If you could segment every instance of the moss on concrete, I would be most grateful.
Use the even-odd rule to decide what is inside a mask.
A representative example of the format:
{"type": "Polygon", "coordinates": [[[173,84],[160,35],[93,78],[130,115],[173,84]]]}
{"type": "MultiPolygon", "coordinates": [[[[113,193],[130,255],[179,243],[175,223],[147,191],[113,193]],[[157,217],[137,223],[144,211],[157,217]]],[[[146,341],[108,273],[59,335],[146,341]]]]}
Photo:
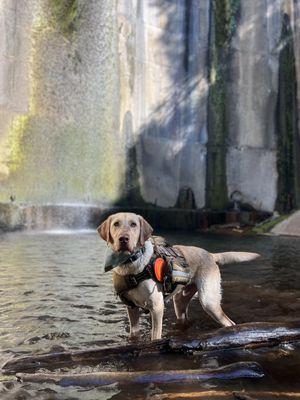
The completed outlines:
{"type": "Polygon", "coordinates": [[[267,233],[278,224],[290,216],[288,215],[278,215],[278,217],[273,218],[269,219],[253,228],[251,232],[254,233],[258,234],[262,234],[267,233]]]}
{"type": "Polygon", "coordinates": [[[22,151],[22,147],[21,144],[23,140],[24,133],[30,129],[30,117],[29,113],[24,115],[17,115],[13,120],[11,124],[8,138],[10,151],[9,165],[9,169],[11,173],[16,171],[22,162],[24,155],[22,151]]]}
{"type": "Polygon", "coordinates": [[[56,30],[60,31],[63,35],[68,37],[73,34],[76,29],[76,24],[78,16],[78,0],[49,0],[49,7],[51,11],[51,15],[52,17],[50,22],[56,30]]]}
{"type": "Polygon", "coordinates": [[[213,12],[214,14],[215,36],[215,44],[218,48],[230,45],[231,40],[237,28],[241,2],[241,0],[214,0],[212,3],[213,12]]]}
{"type": "Polygon", "coordinates": [[[207,158],[206,203],[207,207],[214,209],[224,209],[228,204],[227,182],[226,175],[226,160],[228,131],[227,92],[226,84],[228,77],[228,65],[230,58],[230,43],[237,26],[240,7],[240,0],[213,0],[211,13],[212,23],[210,43],[210,65],[209,76],[210,84],[208,114],[208,129],[209,133],[207,146],[208,150],[207,158]]]}
{"type": "Polygon", "coordinates": [[[289,16],[285,14],[282,21],[281,42],[283,46],[279,58],[279,80],[278,97],[276,117],[277,119],[277,159],[278,181],[278,193],[276,207],[280,212],[289,212],[293,209],[300,207],[300,162],[299,158],[300,150],[297,115],[297,90],[295,60],[293,35],[290,24],[289,16]]]}

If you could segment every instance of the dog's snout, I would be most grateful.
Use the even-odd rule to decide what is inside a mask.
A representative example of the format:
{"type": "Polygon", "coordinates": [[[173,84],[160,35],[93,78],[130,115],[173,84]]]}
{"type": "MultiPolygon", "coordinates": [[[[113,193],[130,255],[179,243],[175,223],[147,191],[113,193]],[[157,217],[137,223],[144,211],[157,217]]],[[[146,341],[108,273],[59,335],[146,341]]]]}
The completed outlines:
{"type": "Polygon", "coordinates": [[[121,237],[120,235],[119,242],[122,244],[127,244],[129,241],[129,236],[127,235],[122,235],[121,237]]]}

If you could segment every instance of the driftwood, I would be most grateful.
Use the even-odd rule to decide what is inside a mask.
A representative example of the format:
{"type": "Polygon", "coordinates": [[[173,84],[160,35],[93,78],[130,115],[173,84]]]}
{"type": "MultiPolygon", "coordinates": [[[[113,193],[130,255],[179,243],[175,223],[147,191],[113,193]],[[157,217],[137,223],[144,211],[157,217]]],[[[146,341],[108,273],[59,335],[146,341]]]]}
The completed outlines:
{"type": "Polygon", "coordinates": [[[244,348],[272,346],[278,345],[282,342],[291,342],[300,340],[300,322],[294,323],[268,323],[256,322],[258,323],[243,324],[219,329],[210,333],[199,335],[198,339],[165,339],[144,343],[132,344],[124,346],[109,347],[97,349],[79,351],[51,353],[34,356],[23,357],[10,360],[2,367],[3,371],[7,374],[19,372],[25,372],[34,371],[40,368],[53,369],[66,366],[90,364],[98,364],[104,361],[108,361],[126,359],[141,356],[145,356],[172,353],[179,353],[199,351],[209,351],[239,348],[244,348]]]}
{"type": "Polygon", "coordinates": [[[185,350],[202,351],[220,350],[241,347],[245,347],[243,348],[274,346],[286,341],[295,341],[300,339],[300,322],[294,323],[265,323],[257,322],[257,323],[237,325],[220,329],[214,332],[203,335],[197,339],[190,340],[174,339],[170,339],[169,347],[173,350],[177,350],[181,351],[185,350]]]}
{"type": "Polygon", "coordinates": [[[116,383],[123,384],[137,384],[160,383],[170,383],[183,382],[194,383],[211,379],[221,379],[226,380],[244,378],[261,378],[265,375],[259,364],[255,362],[240,362],[214,369],[177,370],[167,371],[146,371],[124,372],[103,372],[80,374],[46,374],[42,373],[34,374],[17,374],[17,378],[23,382],[34,382],[43,383],[45,382],[54,383],[64,387],[69,386],[99,386],[108,385],[116,383]]]}

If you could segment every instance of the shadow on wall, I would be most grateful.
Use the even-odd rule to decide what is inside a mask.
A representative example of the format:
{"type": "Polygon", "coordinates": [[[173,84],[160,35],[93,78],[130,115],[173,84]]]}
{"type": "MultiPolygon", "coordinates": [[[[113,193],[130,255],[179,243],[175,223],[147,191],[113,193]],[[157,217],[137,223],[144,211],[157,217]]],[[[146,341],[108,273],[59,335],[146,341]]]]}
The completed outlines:
{"type": "MultiPolygon", "coordinates": [[[[136,80],[133,96],[138,96],[142,93],[143,98],[137,99],[143,104],[138,118],[134,109],[126,113],[123,124],[123,135],[126,141],[127,153],[125,181],[121,197],[115,204],[135,206],[176,207],[187,209],[204,208],[205,202],[207,122],[208,70],[207,66],[209,26],[209,1],[197,2],[190,0],[177,2],[169,1],[160,2],[152,0],[145,7],[141,6],[137,11],[137,20],[142,21],[142,29],[146,31],[150,25],[150,35],[155,36],[154,47],[147,48],[143,57],[136,48],[135,72],[140,78],[136,80]],[[133,125],[138,125],[131,120],[138,119],[141,127],[136,135],[133,131],[133,125]],[[152,19],[164,28],[152,28],[152,19]],[[147,12],[147,18],[142,14],[147,12]],[[142,57],[142,63],[138,57],[142,57]],[[155,15],[159,11],[160,15],[155,15]]],[[[144,45],[137,43],[135,47],[144,45]]]]}
{"type": "MultiPolygon", "coordinates": [[[[127,148],[125,180],[121,198],[116,202],[116,206],[175,208],[185,210],[228,211],[254,211],[253,207],[245,202],[242,194],[238,191],[238,200],[235,199],[237,191],[228,194],[227,182],[226,161],[228,148],[235,145],[230,136],[230,115],[229,103],[234,101],[231,96],[230,85],[235,78],[232,61],[234,50],[231,43],[239,22],[240,14],[240,1],[226,0],[201,2],[190,0],[176,2],[167,0],[160,4],[160,11],[165,21],[165,28],[160,30],[159,46],[168,67],[168,94],[160,99],[159,103],[148,116],[135,138],[133,131],[133,116],[129,110],[124,118],[124,133],[127,148]]],[[[282,14],[282,35],[278,44],[279,60],[279,78],[278,105],[273,117],[277,125],[277,167],[279,176],[277,208],[281,211],[291,211],[299,206],[299,136],[297,126],[297,112],[295,61],[293,45],[293,36],[287,23],[288,15],[282,14]],[[284,191],[290,197],[282,199],[284,191]]],[[[138,84],[145,86],[145,101],[149,100],[147,96],[147,82],[142,81],[138,84]]],[[[154,0],[149,3],[154,10],[158,10],[158,2],[154,0]]],[[[145,62],[146,68],[152,67],[145,62]]]]}
{"type": "Polygon", "coordinates": [[[298,120],[297,83],[293,35],[290,18],[287,14],[283,14],[281,37],[282,48],[279,57],[279,83],[276,118],[277,134],[277,160],[278,182],[278,192],[276,208],[281,212],[286,213],[290,212],[295,209],[300,208],[300,137],[298,129],[298,120]]]}
{"type": "MultiPolygon", "coordinates": [[[[123,135],[126,145],[126,171],[121,197],[114,203],[113,212],[120,210],[128,210],[141,213],[157,227],[170,228],[205,228],[212,224],[231,222],[238,222],[228,220],[228,216],[245,211],[245,220],[251,212],[257,219],[266,217],[266,213],[256,213],[252,206],[244,203],[241,194],[236,192],[228,198],[226,179],[226,156],[229,143],[228,136],[227,82],[232,78],[230,68],[231,51],[230,44],[238,22],[239,14],[239,2],[232,2],[232,9],[227,7],[228,0],[202,2],[187,0],[180,2],[168,1],[160,2],[160,12],[164,17],[164,29],[160,29],[160,34],[158,39],[160,56],[163,51],[163,64],[156,66],[168,84],[167,93],[159,85],[156,105],[144,119],[146,121],[135,136],[133,127],[135,115],[130,111],[126,112],[123,119],[123,135]]],[[[150,108],[147,89],[154,88],[146,80],[152,76],[140,73],[136,91],[146,97],[140,100],[145,109],[150,108]]],[[[136,59],[135,74],[140,64],[152,72],[153,64],[141,63],[136,59]]],[[[148,3],[157,10],[158,1],[153,0],[148,3]]],[[[138,17],[143,20],[141,8],[138,17]]],[[[108,211],[101,217],[103,218],[112,211],[108,211]]],[[[161,81],[153,83],[160,85],[161,81]]]]}
{"type": "MultiPolygon", "coordinates": [[[[153,117],[149,123],[143,126],[138,135],[137,140],[133,141],[129,129],[124,132],[126,147],[126,163],[125,180],[122,190],[122,197],[118,200],[115,205],[131,206],[178,207],[176,208],[192,209],[201,208],[204,202],[205,178],[205,158],[206,152],[205,143],[187,132],[190,124],[181,125],[180,117],[189,111],[186,105],[190,95],[197,87],[197,82],[192,83],[186,81],[182,86],[181,94],[176,99],[172,96],[164,103],[160,105],[152,112],[155,117],[163,112],[164,122],[153,117]],[[150,201],[145,201],[143,195],[144,193],[150,201]]],[[[128,127],[132,117],[129,111],[125,117],[126,121],[124,125],[128,127]]]]}
{"type": "MultiPolygon", "coordinates": [[[[133,119],[137,117],[129,111],[125,114],[123,122],[123,134],[126,144],[126,167],[125,180],[121,197],[115,204],[121,206],[138,206],[173,207],[183,209],[202,209],[206,207],[213,210],[224,210],[233,206],[227,196],[226,171],[226,158],[228,142],[228,127],[226,101],[226,83],[229,78],[230,43],[239,17],[239,8],[235,3],[230,9],[228,0],[199,2],[192,0],[174,2],[170,0],[162,2],[151,0],[147,5],[147,19],[159,12],[153,19],[163,25],[163,29],[157,29],[152,32],[153,36],[159,31],[156,48],[146,50],[146,62],[135,59],[135,74],[140,67],[147,71],[141,71],[134,90],[145,97],[140,99],[144,108],[142,111],[144,123],[136,136],[133,131],[133,119]],[[156,106],[146,115],[146,109],[151,108],[150,99],[154,92],[156,96],[156,106]],[[151,74],[159,78],[152,83],[151,74]],[[153,61],[158,63],[148,62],[148,58],[153,61]]],[[[139,5],[137,20],[145,20],[143,13],[145,7],[139,5]]],[[[146,24],[142,22],[144,30],[146,24]]]]}

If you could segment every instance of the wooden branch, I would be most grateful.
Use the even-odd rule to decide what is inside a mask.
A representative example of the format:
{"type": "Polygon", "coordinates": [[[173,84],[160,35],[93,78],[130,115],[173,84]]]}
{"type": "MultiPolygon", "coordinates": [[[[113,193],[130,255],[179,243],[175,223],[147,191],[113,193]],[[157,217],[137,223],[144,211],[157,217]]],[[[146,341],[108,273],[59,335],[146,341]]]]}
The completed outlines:
{"type": "Polygon", "coordinates": [[[257,322],[218,329],[210,333],[199,335],[197,339],[186,340],[180,339],[165,339],[142,343],[88,350],[52,353],[23,357],[8,361],[2,368],[6,374],[34,371],[40,368],[53,369],[65,366],[93,364],[98,364],[104,361],[109,361],[126,359],[130,358],[170,353],[181,353],[189,351],[201,351],[222,350],[226,349],[274,346],[282,342],[300,340],[300,322],[294,323],[269,323],[257,322]]]}
{"type": "Polygon", "coordinates": [[[108,385],[116,383],[125,384],[171,383],[181,382],[195,383],[212,379],[219,379],[226,380],[244,378],[262,378],[264,373],[260,365],[255,362],[239,362],[215,369],[178,370],[166,371],[146,371],[124,372],[103,372],[80,374],[45,374],[41,373],[37,374],[17,374],[17,378],[23,382],[36,382],[41,383],[48,382],[57,384],[64,387],[69,386],[99,386],[108,385]]]}

